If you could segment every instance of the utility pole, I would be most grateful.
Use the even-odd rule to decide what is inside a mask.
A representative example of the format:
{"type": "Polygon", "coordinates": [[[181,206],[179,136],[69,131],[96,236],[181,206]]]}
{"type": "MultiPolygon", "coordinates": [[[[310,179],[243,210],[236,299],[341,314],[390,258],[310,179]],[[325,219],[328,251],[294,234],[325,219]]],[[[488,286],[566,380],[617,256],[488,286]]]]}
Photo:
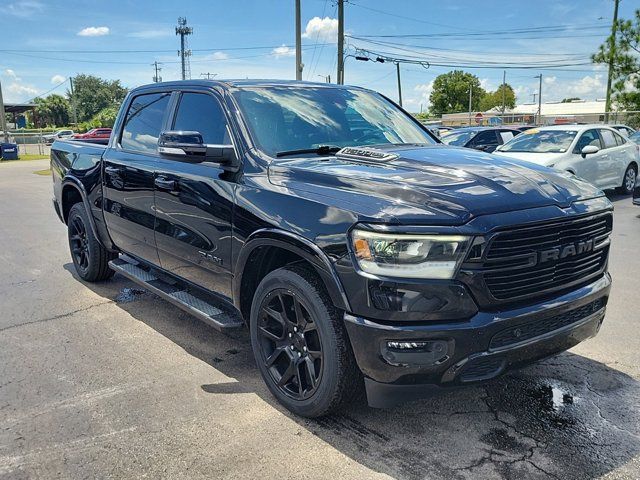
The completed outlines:
{"type": "Polygon", "coordinates": [[[400,67],[400,63],[396,61],[397,77],[397,82],[398,92],[399,104],[402,108],[402,95],[401,84],[400,67]]]}
{"type": "Polygon", "coordinates": [[[468,114],[469,118],[468,120],[469,126],[471,126],[472,108],[472,89],[473,85],[470,84],[469,89],[469,101],[468,110],[469,110],[468,114]]]}
{"type": "Polygon", "coordinates": [[[503,116],[504,116],[506,109],[506,99],[505,95],[506,77],[506,70],[504,70],[503,73],[502,92],[502,112],[503,116]]]}
{"type": "Polygon", "coordinates": [[[539,78],[539,82],[538,101],[538,124],[542,125],[541,112],[541,99],[542,79],[542,74],[540,74],[534,78],[539,78]]]}
{"type": "Polygon", "coordinates": [[[217,76],[217,73],[213,73],[207,72],[205,73],[201,73],[200,75],[204,78],[205,76],[207,80],[209,80],[214,77],[217,76]]]}
{"type": "Polygon", "coordinates": [[[614,13],[611,34],[611,42],[609,46],[610,49],[609,54],[608,74],[606,96],[605,107],[605,125],[609,120],[609,113],[611,109],[611,88],[613,72],[613,67],[616,43],[617,25],[618,14],[619,0],[614,0],[614,13]]]}
{"type": "Polygon", "coordinates": [[[2,135],[6,144],[9,140],[7,131],[5,111],[2,93],[2,88],[0,83],[0,128],[2,128],[2,135]]]}
{"type": "Polygon", "coordinates": [[[70,83],[71,103],[72,114],[74,119],[74,123],[77,127],[78,122],[77,119],[77,112],[76,110],[75,99],[73,81],[73,77],[70,77],[69,80],[70,83]]]}
{"type": "Polygon", "coordinates": [[[303,68],[302,61],[301,38],[301,9],[300,0],[295,0],[295,17],[296,49],[295,53],[296,59],[296,80],[302,80],[302,74],[303,68]]]}
{"type": "Polygon", "coordinates": [[[162,78],[159,76],[159,72],[163,69],[158,67],[160,66],[159,65],[163,64],[156,61],[155,60],[153,64],[150,64],[154,67],[155,71],[155,74],[153,78],[153,82],[156,83],[162,82],[162,78]]]}
{"type": "Polygon", "coordinates": [[[338,29],[337,66],[337,84],[344,85],[344,0],[337,0],[338,12],[338,29]]]}
{"type": "Polygon", "coordinates": [[[183,81],[189,77],[190,79],[190,67],[188,62],[188,58],[191,54],[191,50],[186,48],[186,37],[194,32],[193,31],[192,27],[187,27],[187,19],[183,17],[178,17],[178,25],[175,29],[176,35],[179,35],[181,40],[181,47],[179,53],[181,60],[181,77],[183,81]]]}

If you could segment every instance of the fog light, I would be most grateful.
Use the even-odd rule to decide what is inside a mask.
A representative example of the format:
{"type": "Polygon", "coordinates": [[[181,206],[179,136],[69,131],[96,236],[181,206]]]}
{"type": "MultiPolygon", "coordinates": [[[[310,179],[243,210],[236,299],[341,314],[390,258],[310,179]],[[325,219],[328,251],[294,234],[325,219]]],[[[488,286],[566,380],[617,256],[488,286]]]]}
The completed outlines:
{"type": "Polygon", "coordinates": [[[406,349],[422,349],[426,347],[429,342],[408,342],[392,341],[387,342],[387,347],[391,349],[405,350],[406,349]]]}
{"type": "MultiPolygon", "coordinates": [[[[450,346],[448,340],[428,340],[406,341],[396,340],[394,341],[387,341],[385,346],[382,349],[383,358],[389,363],[393,365],[438,365],[445,361],[449,358],[449,353],[450,346]]],[[[451,351],[453,350],[453,345],[451,345],[451,351]]]]}
{"type": "Polygon", "coordinates": [[[446,352],[447,346],[447,342],[443,340],[435,340],[431,341],[387,341],[387,347],[389,350],[406,351],[412,352],[421,351],[440,353],[446,352]]]}

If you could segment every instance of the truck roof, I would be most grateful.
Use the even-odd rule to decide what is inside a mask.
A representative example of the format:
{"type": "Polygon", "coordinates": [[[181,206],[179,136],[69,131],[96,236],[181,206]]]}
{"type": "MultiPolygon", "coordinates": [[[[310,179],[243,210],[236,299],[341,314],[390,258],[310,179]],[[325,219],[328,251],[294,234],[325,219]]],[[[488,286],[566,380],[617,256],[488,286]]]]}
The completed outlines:
{"type": "Polygon", "coordinates": [[[274,79],[222,79],[216,80],[196,79],[184,80],[164,82],[143,85],[135,88],[134,90],[165,86],[169,87],[186,86],[184,85],[195,86],[210,87],[233,88],[269,86],[292,86],[315,87],[344,88],[353,88],[362,89],[361,87],[323,83],[324,82],[317,82],[290,80],[274,79]]]}

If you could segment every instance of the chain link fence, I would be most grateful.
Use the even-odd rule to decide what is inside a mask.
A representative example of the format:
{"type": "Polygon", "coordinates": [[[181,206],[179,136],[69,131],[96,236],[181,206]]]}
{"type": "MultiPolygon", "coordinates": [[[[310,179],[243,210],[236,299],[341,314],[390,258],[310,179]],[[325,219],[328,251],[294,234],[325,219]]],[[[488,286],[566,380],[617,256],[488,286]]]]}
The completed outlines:
{"type": "Polygon", "coordinates": [[[568,124],[624,124],[636,129],[640,128],[640,111],[616,111],[609,113],[607,122],[607,116],[604,112],[567,114],[551,114],[538,116],[534,113],[507,113],[503,114],[491,112],[464,112],[449,114],[443,114],[440,119],[430,119],[428,123],[454,127],[465,126],[531,125],[542,125],[546,126],[568,124]]]}

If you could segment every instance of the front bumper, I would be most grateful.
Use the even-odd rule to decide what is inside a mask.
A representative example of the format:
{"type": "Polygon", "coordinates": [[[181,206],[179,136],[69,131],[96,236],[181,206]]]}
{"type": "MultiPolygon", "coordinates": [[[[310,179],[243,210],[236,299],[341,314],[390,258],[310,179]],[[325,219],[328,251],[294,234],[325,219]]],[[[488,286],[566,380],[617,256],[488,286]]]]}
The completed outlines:
{"type": "Polygon", "coordinates": [[[602,277],[583,287],[539,304],[500,312],[479,312],[469,320],[452,323],[431,323],[395,325],[378,323],[345,313],[345,321],[357,363],[365,376],[368,400],[371,406],[384,407],[422,396],[436,386],[458,386],[491,379],[512,368],[516,368],[566,350],[587,339],[596,335],[604,318],[611,282],[609,274],[605,273],[602,277]],[[411,342],[424,346],[415,350],[390,348],[389,342],[411,342]]]}

